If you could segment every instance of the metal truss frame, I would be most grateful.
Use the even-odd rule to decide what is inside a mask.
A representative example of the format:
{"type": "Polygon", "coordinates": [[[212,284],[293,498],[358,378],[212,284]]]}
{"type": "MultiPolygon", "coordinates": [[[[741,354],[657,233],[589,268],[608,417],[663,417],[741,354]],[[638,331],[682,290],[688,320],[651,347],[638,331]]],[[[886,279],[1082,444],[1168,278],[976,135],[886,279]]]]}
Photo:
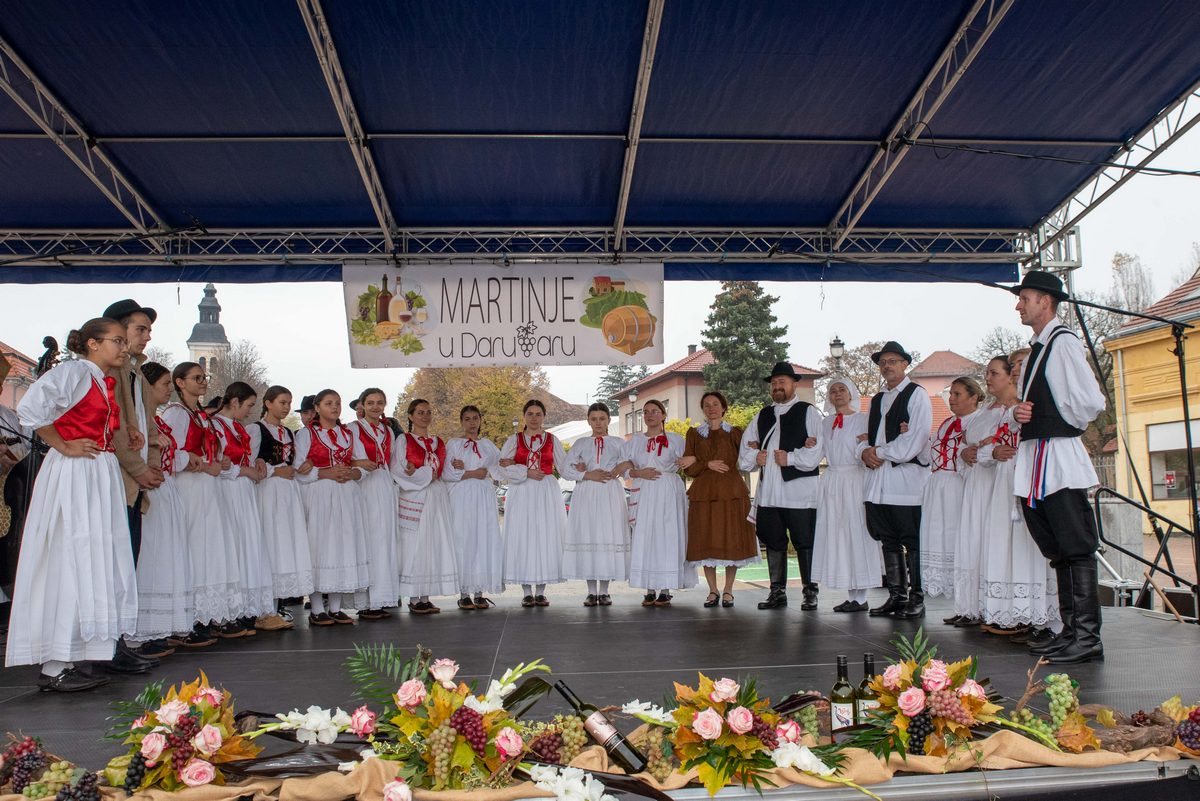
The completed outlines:
{"type": "Polygon", "coordinates": [[[642,123],[662,20],[665,0],[648,0],[647,13],[643,41],[633,99],[614,224],[614,234],[615,250],[623,250],[625,221],[632,181],[641,134],[642,123]]]}
{"type": "MultiPolygon", "coordinates": [[[[153,228],[166,229],[163,218],[148,204],[139,191],[82,125],[74,114],[58,99],[4,38],[0,36],[0,87],[14,102],[100,191],[141,235],[149,234],[153,228]]],[[[161,252],[162,248],[158,241],[150,240],[149,247],[161,252]]]]}
{"type": "Polygon", "coordinates": [[[397,225],[369,148],[369,143],[350,91],[320,0],[297,0],[299,9],[311,39],[334,106],[343,127],[343,131],[380,227],[380,231],[389,251],[394,247],[394,235],[397,225]]]}
{"type": "Polygon", "coordinates": [[[1073,191],[1065,202],[1039,222],[1035,229],[1040,234],[1035,256],[1045,258],[1044,253],[1068,237],[1088,213],[1151,163],[1176,141],[1200,122],[1200,80],[1191,86],[1157,115],[1147,126],[1130,138],[1110,160],[1112,164],[1101,168],[1073,191]]]}
{"type": "Polygon", "coordinates": [[[831,220],[829,227],[838,234],[833,246],[838,250],[848,238],[863,215],[913,147],[909,143],[927,132],[928,124],[947,99],[1012,6],[1015,0],[976,0],[936,62],[886,136],[831,220]]]}
{"type": "Polygon", "coordinates": [[[1036,242],[1031,232],[1023,229],[859,229],[846,238],[835,252],[831,233],[821,228],[626,228],[623,252],[616,252],[613,228],[433,228],[400,230],[393,249],[378,229],[220,229],[179,232],[158,240],[163,251],[155,251],[145,239],[130,239],[126,230],[0,230],[0,282],[4,266],[43,262],[64,266],[176,266],[226,264],[339,264],[348,259],[397,263],[413,261],[526,263],[533,262],[766,262],[935,264],[940,263],[1011,264],[1031,259],[1036,242]]]}

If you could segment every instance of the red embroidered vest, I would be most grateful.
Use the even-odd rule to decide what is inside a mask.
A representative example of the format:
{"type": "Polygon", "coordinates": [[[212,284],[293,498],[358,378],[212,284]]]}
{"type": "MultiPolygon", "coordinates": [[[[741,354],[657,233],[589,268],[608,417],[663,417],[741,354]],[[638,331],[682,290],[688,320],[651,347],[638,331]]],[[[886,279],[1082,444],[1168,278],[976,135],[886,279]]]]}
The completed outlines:
{"type": "Polygon", "coordinates": [[[239,421],[232,421],[232,426],[222,418],[217,417],[214,422],[220,426],[224,434],[223,443],[223,452],[230,459],[232,463],[241,466],[250,466],[251,444],[248,433],[239,421]]]}
{"type": "Polygon", "coordinates": [[[161,450],[160,466],[163,473],[167,475],[174,475],[175,459],[177,447],[171,434],[171,430],[161,418],[160,416],[155,415],[154,420],[159,432],[165,436],[166,443],[161,450]]]}
{"type": "Polygon", "coordinates": [[[935,472],[943,470],[957,472],[957,456],[963,440],[963,434],[961,418],[955,417],[945,423],[942,435],[933,448],[932,471],[935,472]]]}
{"type": "Polygon", "coordinates": [[[337,465],[349,465],[351,458],[353,438],[346,425],[339,425],[334,429],[327,431],[323,430],[318,424],[314,424],[309,427],[312,435],[312,442],[307,459],[318,469],[328,468],[337,465]],[[344,435],[347,445],[342,445],[338,434],[344,435]]]}
{"type": "Polygon", "coordinates": [[[391,432],[387,425],[381,423],[377,429],[372,424],[365,420],[360,420],[357,427],[359,440],[362,442],[367,459],[381,466],[387,466],[390,462],[392,446],[391,432]],[[376,438],[382,431],[382,437],[376,438]]]}
{"type": "Polygon", "coordinates": [[[208,464],[216,460],[217,446],[217,437],[207,416],[203,411],[193,410],[182,404],[172,404],[172,406],[178,406],[187,412],[189,419],[183,450],[202,459],[208,464]]]}
{"type": "Polygon", "coordinates": [[[1007,421],[998,427],[996,432],[992,439],[994,444],[999,445],[1007,445],[1016,448],[1019,440],[1020,429],[1013,430],[1007,421]]]}
{"type": "Polygon", "coordinates": [[[113,452],[112,435],[120,426],[119,408],[114,397],[115,378],[105,376],[103,386],[92,376],[90,387],[82,399],[52,424],[55,430],[66,441],[85,438],[94,440],[103,451],[113,452]]]}
{"type": "Polygon", "coordinates": [[[411,433],[406,433],[405,453],[407,462],[418,468],[429,462],[435,478],[440,478],[445,462],[446,450],[444,441],[439,437],[419,437],[411,433]]]}
{"type": "Polygon", "coordinates": [[[517,446],[514,458],[515,463],[531,467],[536,467],[543,473],[550,476],[553,472],[554,458],[553,436],[548,433],[537,435],[531,438],[532,442],[527,442],[525,435],[522,431],[517,436],[517,446]],[[536,450],[532,447],[532,443],[538,446],[536,450]]]}

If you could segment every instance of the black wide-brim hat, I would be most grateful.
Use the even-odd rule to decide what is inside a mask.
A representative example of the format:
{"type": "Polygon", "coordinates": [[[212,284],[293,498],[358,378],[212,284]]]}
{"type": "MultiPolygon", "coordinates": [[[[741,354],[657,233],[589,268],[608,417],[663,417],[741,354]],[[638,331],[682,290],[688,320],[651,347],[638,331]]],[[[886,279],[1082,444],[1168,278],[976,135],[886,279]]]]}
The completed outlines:
{"type": "Polygon", "coordinates": [[[1018,295],[1022,289],[1032,289],[1047,294],[1059,301],[1065,300],[1070,296],[1063,288],[1062,282],[1057,276],[1045,271],[1030,271],[1024,277],[1021,284],[1008,288],[1014,295],[1018,295]]]}
{"type": "Polygon", "coordinates": [[[873,363],[878,364],[883,354],[888,353],[893,353],[900,356],[911,364],[913,360],[912,356],[896,341],[888,341],[882,346],[880,350],[874,353],[870,357],[873,363]]]}
{"type": "Polygon", "coordinates": [[[302,398],[300,406],[300,411],[311,411],[315,410],[316,399],[316,395],[307,395],[302,398]]]}
{"type": "Polygon", "coordinates": [[[792,364],[787,362],[777,362],[774,366],[770,375],[764,378],[764,382],[770,382],[774,377],[781,376],[788,377],[796,381],[800,381],[800,376],[796,373],[792,364]]]}
{"type": "Polygon", "coordinates": [[[132,299],[124,299],[113,303],[107,308],[101,316],[107,318],[113,319],[118,321],[131,314],[140,312],[144,314],[150,319],[152,323],[156,322],[157,315],[156,311],[152,308],[142,306],[132,299]]]}

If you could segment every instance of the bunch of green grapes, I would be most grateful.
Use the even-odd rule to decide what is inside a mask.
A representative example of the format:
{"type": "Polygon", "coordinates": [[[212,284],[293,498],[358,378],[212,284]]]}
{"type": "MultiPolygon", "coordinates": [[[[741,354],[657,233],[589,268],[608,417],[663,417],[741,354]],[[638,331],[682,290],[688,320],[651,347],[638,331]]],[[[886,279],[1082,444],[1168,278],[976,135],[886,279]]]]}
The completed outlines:
{"type": "Polygon", "coordinates": [[[50,763],[37,781],[25,787],[22,794],[28,798],[42,798],[55,795],[65,786],[69,786],[75,778],[76,768],[70,762],[64,761],[50,763]]]}
{"type": "Polygon", "coordinates": [[[664,782],[675,771],[675,764],[669,742],[666,738],[666,729],[660,726],[651,726],[647,732],[643,742],[643,746],[647,759],[647,770],[658,782],[664,782]]]}
{"type": "Polygon", "coordinates": [[[794,716],[796,720],[808,734],[815,738],[819,738],[819,719],[817,709],[815,704],[809,704],[798,711],[794,716]]]}
{"type": "Polygon", "coordinates": [[[1055,740],[1057,729],[1045,720],[1035,715],[1027,708],[1023,708],[1016,713],[1015,718],[1016,722],[1028,727],[1044,735],[1051,740],[1055,740]]]}
{"type": "Polygon", "coordinates": [[[563,764],[567,764],[572,760],[587,746],[589,738],[584,728],[583,721],[578,715],[556,715],[554,720],[559,729],[561,736],[561,743],[560,754],[563,764]]]}
{"type": "Polygon", "coordinates": [[[1067,716],[1078,708],[1077,692],[1078,684],[1065,673],[1047,675],[1045,682],[1047,688],[1045,692],[1049,700],[1051,723],[1056,731],[1061,727],[1067,716]]]}
{"type": "Polygon", "coordinates": [[[447,724],[443,724],[433,731],[429,736],[427,741],[433,761],[433,775],[435,788],[440,789],[448,785],[450,775],[452,758],[458,733],[454,728],[447,724]]]}

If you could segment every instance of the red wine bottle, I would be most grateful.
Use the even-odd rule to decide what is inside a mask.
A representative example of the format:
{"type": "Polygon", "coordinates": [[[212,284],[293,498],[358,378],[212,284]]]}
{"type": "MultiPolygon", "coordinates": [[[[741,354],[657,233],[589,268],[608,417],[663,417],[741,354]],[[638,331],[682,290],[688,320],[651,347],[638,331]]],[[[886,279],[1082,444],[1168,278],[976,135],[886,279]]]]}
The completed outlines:
{"type": "Polygon", "coordinates": [[[628,774],[636,774],[644,771],[647,763],[645,758],[596,706],[582,701],[562,680],[555,682],[554,687],[571,706],[577,715],[583,719],[585,729],[594,741],[605,749],[611,759],[628,774]]]}

